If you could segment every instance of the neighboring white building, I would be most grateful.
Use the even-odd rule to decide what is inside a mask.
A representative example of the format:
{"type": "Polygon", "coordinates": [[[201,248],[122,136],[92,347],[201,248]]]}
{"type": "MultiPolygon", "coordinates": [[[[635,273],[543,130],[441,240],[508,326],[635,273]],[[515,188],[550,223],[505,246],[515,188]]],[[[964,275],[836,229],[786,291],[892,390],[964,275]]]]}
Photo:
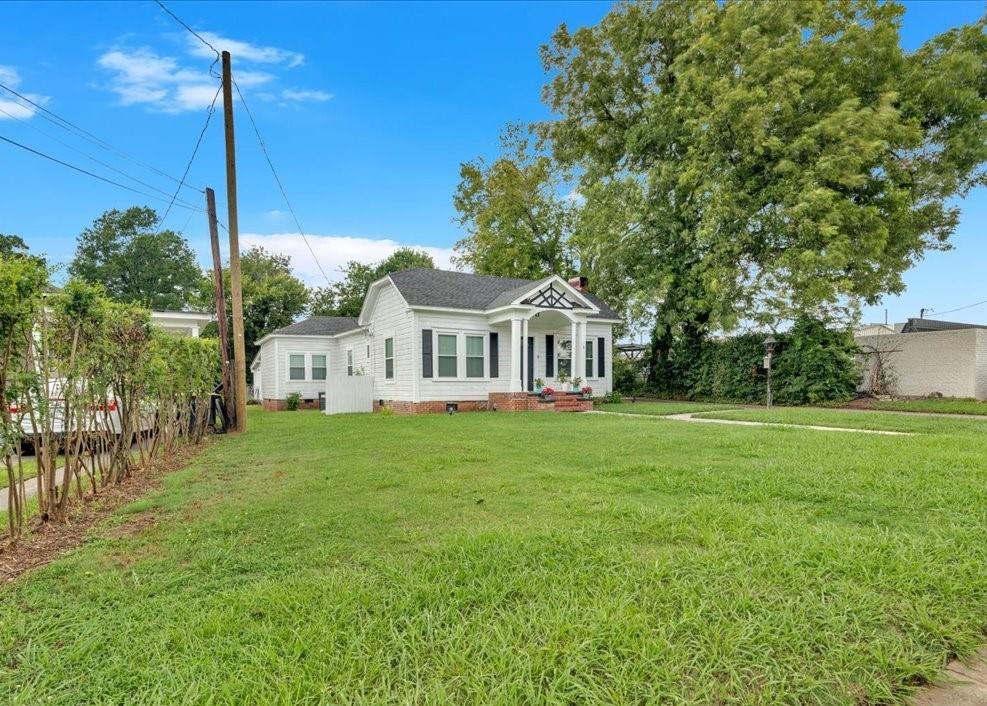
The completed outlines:
{"type": "Polygon", "coordinates": [[[872,332],[868,335],[856,335],[855,340],[862,352],[863,376],[861,390],[872,391],[875,374],[880,366],[892,371],[895,384],[894,394],[906,397],[921,397],[933,395],[948,397],[987,399],[987,326],[925,319],[910,319],[904,324],[897,326],[900,332],[888,331],[872,332]]]}
{"type": "Polygon", "coordinates": [[[461,411],[479,409],[583,409],[575,398],[560,394],[554,406],[531,396],[538,378],[561,393],[560,375],[577,377],[597,395],[612,391],[612,326],[621,322],[612,309],[586,290],[586,279],[574,278],[570,283],[555,275],[534,281],[428,269],[415,269],[394,273],[371,284],[359,318],[314,317],[275,331],[259,341],[260,349],[252,365],[255,395],[269,409],[281,409],[288,394],[299,393],[305,407],[317,407],[321,393],[333,396],[333,377],[369,376],[366,386],[374,408],[387,407],[402,413],[445,411],[450,403],[461,411]]]}
{"type": "Polygon", "coordinates": [[[186,311],[151,311],[151,321],[153,325],[163,330],[183,336],[199,337],[201,331],[213,318],[212,314],[186,311]]]}

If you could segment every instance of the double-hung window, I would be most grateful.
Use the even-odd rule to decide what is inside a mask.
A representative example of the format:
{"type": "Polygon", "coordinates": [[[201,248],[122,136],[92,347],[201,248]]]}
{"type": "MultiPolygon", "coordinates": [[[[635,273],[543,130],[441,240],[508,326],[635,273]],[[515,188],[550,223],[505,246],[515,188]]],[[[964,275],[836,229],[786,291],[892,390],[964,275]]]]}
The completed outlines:
{"type": "Polygon", "coordinates": [[[312,376],[312,380],[326,380],[327,374],[327,356],[324,354],[314,354],[311,356],[312,376]]]}
{"type": "Polygon", "coordinates": [[[384,357],[385,379],[394,379],[394,341],[393,337],[385,338],[384,345],[384,357]]]}
{"type": "Polygon", "coordinates": [[[352,349],[347,349],[347,376],[353,376],[354,372],[354,353],[352,349]]]}
{"type": "Polygon", "coordinates": [[[594,369],[594,347],[592,339],[585,342],[585,364],[586,378],[595,377],[594,369]]]}
{"type": "Polygon", "coordinates": [[[305,354],[291,354],[288,356],[289,370],[289,380],[293,381],[306,379],[306,375],[305,354]]]}
{"type": "Polygon", "coordinates": [[[438,377],[454,378],[458,377],[458,336],[454,334],[439,334],[437,338],[438,342],[437,348],[438,364],[438,377]]]}
{"type": "Polygon", "coordinates": [[[571,362],[572,354],[572,350],[571,341],[567,339],[562,339],[558,341],[557,358],[557,377],[565,376],[567,377],[571,376],[572,370],[571,362]]]}
{"type": "Polygon", "coordinates": [[[485,370],[484,351],[484,336],[470,335],[465,336],[466,373],[466,377],[471,378],[480,378],[484,377],[485,370]]]}

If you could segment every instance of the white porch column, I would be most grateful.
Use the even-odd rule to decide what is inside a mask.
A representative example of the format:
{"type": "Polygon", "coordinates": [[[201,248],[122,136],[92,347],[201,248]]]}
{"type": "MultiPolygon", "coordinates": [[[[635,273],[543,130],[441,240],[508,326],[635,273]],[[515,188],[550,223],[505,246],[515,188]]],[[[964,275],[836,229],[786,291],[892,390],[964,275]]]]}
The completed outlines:
{"type": "Polygon", "coordinates": [[[528,347],[527,343],[528,337],[528,319],[522,319],[521,342],[521,391],[527,391],[527,372],[529,363],[528,358],[528,347]]]}
{"type": "Polygon", "coordinates": [[[579,325],[577,321],[573,320],[571,323],[570,350],[570,381],[579,375],[578,358],[577,354],[578,348],[579,325]]]}
{"type": "Polygon", "coordinates": [[[511,318],[511,359],[509,368],[511,377],[509,390],[512,392],[522,392],[521,372],[520,368],[521,364],[521,352],[522,320],[518,318],[511,318]]]}

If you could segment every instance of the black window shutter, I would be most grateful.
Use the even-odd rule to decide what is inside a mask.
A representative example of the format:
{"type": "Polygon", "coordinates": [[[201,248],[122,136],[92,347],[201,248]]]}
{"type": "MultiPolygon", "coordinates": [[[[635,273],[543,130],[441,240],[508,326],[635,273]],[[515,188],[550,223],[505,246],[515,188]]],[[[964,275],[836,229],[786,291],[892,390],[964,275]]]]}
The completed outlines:
{"type": "Polygon", "coordinates": [[[555,376],[554,363],[555,363],[554,356],[554,335],[546,335],[546,378],[552,378],[555,376]]]}
{"type": "Polygon", "coordinates": [[[422,329],[422,376],[425,378],[433,378],[433,332],[429,329],[422,329]]]}
{"type": "Polygon", "coordinates": [[[490,377],[493,378],[499,377],[499,334],[496,332],[489,332],[489,365],[490,377]]]}
{"type": "Polygon", "coordinates": [[[605,362],[605,337],[598,337],[597,341],[598,345],[598,354],[597,358],[598,378],[604,378],[606,369],[605,362]]]}

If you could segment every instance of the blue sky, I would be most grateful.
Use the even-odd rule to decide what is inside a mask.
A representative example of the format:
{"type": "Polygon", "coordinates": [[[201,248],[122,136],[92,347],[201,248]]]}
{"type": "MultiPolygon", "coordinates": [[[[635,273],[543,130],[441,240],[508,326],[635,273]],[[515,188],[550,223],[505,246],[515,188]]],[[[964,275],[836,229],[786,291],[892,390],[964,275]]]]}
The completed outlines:
{"type": "MultiPolygon", "coordinates": [[[[550,117],[539,97],[544,78],[537,51],[562,21],[573,27],[597,22],[610,3],[308,3],[172,2],[168,5],[194,28],[234,54],[234,67],[300,220],[332,277],[346,259],[377,260],[398,244],[428,247],[442,265],[459,235],[452,204],[460,161],[496,154],[498,134],[505,123],[550,117]]],[[[211,62],[201,46],[150,1],[101,3],[0,3],[0,80],[139,159],[178,177],[185,168],[216,86],[207,73],[211,62]]],[[[71,259],[77,234],[105,209],[143,203],[164,209],[165,203],[130,194],[0,143],[0,232],[21,234],[33,248],[62,263],[71,259]]],[[[906,275],[908,291],[864,312],[867,320],[901,320],[926,306],[942,312],[987,298],[987,240],[980,237],[987,214],[987,193],[983,188],[962,202],[963,217],[951,252],[931,254],[906,275]]],[[[241,243],[257,243],[292,255],[297,272],[314,285],[321,278],[296,231],[242,111],[237,117],[241,243]]],[[[120,157],[107,153],[0,99],[0,109],[21,117],[20,121],[0,112],[0,134],[121,181],[125,180],[38,131],[42,130],[169,192],[175,184],[120,157]]],[[[909,49],[955,24],[974,21],[986,10],[984,2],[908,2],[902,40],[909,49]]],[[[217,112],[189,175],[191,185],[215,187],[225,221],[222,129],[217,112]]],[[[209,262],[205,216],[175,208],[166,225],[183,230],[204,263],[209,262]]],[[[986,304],[949,317],[987,323],[986,304]]],[[[182,197],[198,203],[202,196],[186,189],[182,197]]]]}

